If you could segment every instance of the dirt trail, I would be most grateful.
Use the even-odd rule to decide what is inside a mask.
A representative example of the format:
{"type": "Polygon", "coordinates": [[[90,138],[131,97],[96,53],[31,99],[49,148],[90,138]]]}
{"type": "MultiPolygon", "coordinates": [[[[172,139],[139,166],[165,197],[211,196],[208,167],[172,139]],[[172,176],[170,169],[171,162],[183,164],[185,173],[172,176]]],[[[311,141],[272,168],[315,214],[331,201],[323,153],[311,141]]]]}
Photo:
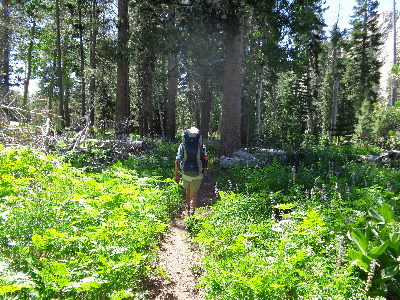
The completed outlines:
{"type": "MultiPolygon", "coordinates": [[[[165,237],[161,245],[159,255],[159,261],[156,268],[162,268],[165,272],[167,276],[158,275],[151,278],[148,286],[149,292],[149,299],[154,300],[202,300],[203,298],[196,287],[201,268],[201,258],[199,254],[190,243],[188,239],[188,234],[185,228],[186,225],[184,220],[187,216],[186,212],[183,212],[169,224],[170,231],[165,237]]],[[[207,175],[203,180],[199,193],[199,206],[206,206],[211,205],[215,195],[214,188],[215,184],[211,176],[207,175]]]]}

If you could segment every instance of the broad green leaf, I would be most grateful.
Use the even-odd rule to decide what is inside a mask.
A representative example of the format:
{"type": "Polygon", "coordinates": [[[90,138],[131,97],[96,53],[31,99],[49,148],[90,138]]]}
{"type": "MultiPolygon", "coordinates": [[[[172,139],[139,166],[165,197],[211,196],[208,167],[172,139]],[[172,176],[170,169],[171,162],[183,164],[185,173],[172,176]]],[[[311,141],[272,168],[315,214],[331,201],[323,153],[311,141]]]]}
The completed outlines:
{"type": "Polygon", "coordinates": [[[349,248],[348,253],[350,257],[350,258],[354,261],[352,262],[356,264],[365,271],[368,272],[370,264],[372,259],[369,258],[359,251],[354,250],[349,248]]]}
{"type": "Polygon", "coordinates": [[[357,229],[354,229],[350,232],[348,232],[348,236],[357,246],[360,251],[365,255],[367,255],[368,241],[366,237],[361,231],[357,229]]]}
{"type": "Polygon", "coordinates": [[[390,206],[386,203],[384,203],[380,209],[380,213],[383,217],[387,223],[389,223],[393,221],[395,216],[394,217],[394,213],[390,206]]]}
{"type": "Polygon", "coordinates": [[[381,271],[381,277],[384,278],[391,278],[395,276],[399,273],[399,265],[395,264],[397,265],[390,266],[386,268],[381,271]]]}
{"type": "Polygon", "coordinates": [[[397,253],[400,246],[400,237],[399,233],[390,233],[390,242],[389,247],[393,249],[394,249],[397,253]]]}
{"type": "Polygon", "coordinates": [[[385,242],[385,243],[372,249],[370,253],[370,258],[371,256],[374,260],[375,259],[381,256],[386,250],[389,244],[389,242],[385,242]]]}
{"type": "Polygon", "coordinates": [[[368,213],[369,213],[369,214],[374,220],[375,221],[379,223],[384,223],[385,221],[384,217],[380,214],[374,209],[370,209],[368,213]]]}
{"type": "Polygon", "coordinates": [[[393,233],[390,233],[390,239],[392,243],[395,243],[400,241],[400,234],[397,232],[393,233]]]}
{"type": "Polygon", "coordinates": [[[398,296],[400,296],[400,283],[396,281],[394,281],[394,280],[389,283],[391,284],[388,284],[388,289],[393,293],[398,296]]]}
{"type": "Polygon", "coordinates": [[[3,295],[9,293],[13,293],[19,290],[26,288],[30,288],[32,287],[31,285],[21,284],[12,284],[14,285],[0,286],[0,295],[3,295]]]}

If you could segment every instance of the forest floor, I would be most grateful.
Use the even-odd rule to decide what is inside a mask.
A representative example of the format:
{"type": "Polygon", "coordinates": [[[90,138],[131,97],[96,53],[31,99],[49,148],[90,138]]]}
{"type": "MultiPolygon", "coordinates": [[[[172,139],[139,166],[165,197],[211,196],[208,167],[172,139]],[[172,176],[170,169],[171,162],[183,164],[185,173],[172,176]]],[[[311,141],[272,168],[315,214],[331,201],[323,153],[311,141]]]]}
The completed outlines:
{"type": "MultiPolygon", "coordinates": [[[[161,244],[159,254],[159,260],[155,267],[165,271],[165,275],[158,274],[150,278],[148,287],[149,293],[149,299],[154,300],[202,300],[203,298],[196,286],[198,282],[198,278],[201,274],[201,256],[194,245],[190,242],[189,234],[186,229],[185,219],[188,215],[184,209],[177,216],[169,225],[169,232],[164,238],[161,244]]],[[[215,182],[211,174],[206,174],[203,180],[199,191],[198,206],[210,206],[215,196],[215,182]]]]}

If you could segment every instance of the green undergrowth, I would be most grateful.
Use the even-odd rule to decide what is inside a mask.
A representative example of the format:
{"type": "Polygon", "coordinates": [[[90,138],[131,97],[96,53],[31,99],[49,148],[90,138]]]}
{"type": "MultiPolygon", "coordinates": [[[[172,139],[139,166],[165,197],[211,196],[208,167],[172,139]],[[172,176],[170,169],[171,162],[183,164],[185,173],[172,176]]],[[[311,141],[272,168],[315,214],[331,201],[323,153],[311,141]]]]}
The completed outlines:
{"type": "Polygon", "coordinates": [[[13,149],[0,148],[0,299],[145,299],[143,284],[145,279],[152,271],[149,264],[154,260],[160,236],[166,231],[168,222],[175,211],[182,206],[182,199],[179,187],[171,180],[174,154],[167,156],[167,151],[174,149],[174,145],[160,145],[160,149],[147,155],[132,158],[123,162],[116,162],[100,171],[93,173],[69,165],[52,156],[47,156],[25,148],[13,149]]]}
{"type": "Polygon", "coordinates": [[[397,168],[389,168],[379,163],[367,162],[360,158],[361,150],[348,148],[315,149],[293,159],[282,160],[274,159],[263,165],[235,167],[220,173],[217,184],[220,190],[218,199],[212,208],[198,210],[196,214],[188,219],[194,241],[199,244],[204,255],[203,270],[200,286],[207,294],[206,299],[235,299],[239,300],[262,299],[365,299],[369,296],[376,300],[399,296],[396,291],[399,282],[399,267],[398,260],[400,256],[399,219],[400,207],[399,203],[400,173],[397,168]]]}

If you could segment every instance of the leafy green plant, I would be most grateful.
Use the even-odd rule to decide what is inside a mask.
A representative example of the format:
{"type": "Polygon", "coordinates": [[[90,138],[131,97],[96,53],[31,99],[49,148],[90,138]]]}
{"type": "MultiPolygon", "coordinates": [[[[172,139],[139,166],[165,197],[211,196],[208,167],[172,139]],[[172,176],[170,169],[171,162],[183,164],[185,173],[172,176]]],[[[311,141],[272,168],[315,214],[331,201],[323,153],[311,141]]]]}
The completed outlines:
{"type": "Polygon", "coordinates": [[[374,209],[369,210],[370,219],[364,231],[355,228],[348,232],[348,237],[354,244],[357,250],[349,249],[349,256],[363,271],[367,273],[366,290],[370,291],[370,295],[378,295],[385,296],[390,293],[400,297],[400,276],[399,272],[400,254],[400,235],[398,223],[395,219],[395,214],[388,204],[386,202],[380,207],[379,212],[374,209]]]}
{"type": "Polygon", "coordinates": [[[144,177],[139,173],[145,173],[146,167],[152,173],[161,162],[167,165],[163,158],[156,154],[148,158],[142,157],[143,164],[140,170],[135,170],[135,164],[130,161],[116,163],[95,173],[72,167],[53,156],[46,156],[29,149],[1,149],[0,154],[0,259],[0,296],[9,299],[107,299],[139,298],[145,294],[142,289],[143,281],[152,271],[150,265],[154,258],[160,236],[166,231],[167,223],[172,215],[183,203],[178,186],[169,178],[162,174],[167,174],[166,170],[151,177],[144,177]]]}

